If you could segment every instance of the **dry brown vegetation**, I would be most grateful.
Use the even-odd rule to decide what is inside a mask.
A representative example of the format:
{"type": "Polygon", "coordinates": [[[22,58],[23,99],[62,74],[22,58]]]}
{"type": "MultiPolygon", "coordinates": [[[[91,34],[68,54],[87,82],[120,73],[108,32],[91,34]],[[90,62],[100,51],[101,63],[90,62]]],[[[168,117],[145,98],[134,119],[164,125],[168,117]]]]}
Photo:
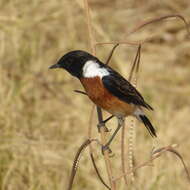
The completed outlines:
{"type": "MultiPolygon", "coordinates": [[[[62,55],[69,50],[78,49],[89,50],[83,1],[58,1],[54,0],[48,1],[35,1],[20,0],[10,1],[0,0],[0,57],[1,61],[0,68],[0,95],[1,99],[0,122],[0,185],[1,189],[23,190],[28,189],[40,190],[59,189],[65,189],[68,182],[68,175],[70,171],[75,153],[80,145],[87,137],[88,122],[92,104],[86,97],[73,92],[74,89],[82,89],[79,82],[63,71],[52,72],[47,69],[62,55]]],[[[151,37],[151,41],[143,45],[138,88],[146,99],[156,110],[148,115],[156,127],[159,135],[158,140],[152,140],[142,125],[137,125],[135,145],[135,163],[141,163],[149,158],[153,146],[157,148],[169,144],[176,143],[180,145],[178,149],[189,166],[190,155],[189,150],[190,116],[190,97],[190,68],[189,64],[190,54],[190,44],[183,23],[178,20],[170,20],[149,26],[127,38],[127,33],[133,29],[139,23],[154,17],[172,13],[181,13],[189,22],[190,14],[190,2],[185,0],[177,1],[127,1],[89,0],[93,11],[92,17],[97,41],[105,41],[125,39],[136,40],[142,40],[151,37]]],[[[139,170],[136,174],[135,182],[130,189],[150,189],[187,190],[189,185],[185,173],[178,160],[170,154],[166,154],[154,163],[154,167],[146,167],[139,170]]],[[[81,159],[79,171],[73,189],[103,189],[102,184],[98,181],[87,151],[81,159]]],[[[126,46],[120,46],[116,51],[110,64],[127,78],[135,53],[136,47],[126,46]]],[[[119,134],[112,145],[115,155],[112,159],[115,173],[121,174],[119,134]]],[[[112,46],[104,46],[97,49],[97,55],[102,60],[106,60],[112,46]]],[[[101,154],[101,150],[98,146],[96,160],[102,174],[105,174],[105,167],[101,154]]],[[[93,135],[98,136],[96,125],[97,121],[95,116],[93,122],[93,135]]],[[[113,129],[116,123],[114,118],[107,126],[113,129]]],[[[118,183],[118,189],[124,189],[124,182],[118,183]]]]}

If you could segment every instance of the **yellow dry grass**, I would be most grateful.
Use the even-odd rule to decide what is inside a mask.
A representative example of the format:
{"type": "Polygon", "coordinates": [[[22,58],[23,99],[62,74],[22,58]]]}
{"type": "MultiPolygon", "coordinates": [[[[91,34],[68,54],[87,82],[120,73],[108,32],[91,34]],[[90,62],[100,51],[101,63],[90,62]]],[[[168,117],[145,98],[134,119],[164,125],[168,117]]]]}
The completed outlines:
{"type": "MultiPolygon", "coordinates": [[[[88,50],[87,27],[85,23],[85,15],[83,11],[83,1],[76,0],[70,1],[64,0],[60,1],[56,0],[47,1],[41,0],[16,0],[12,1],[0,0],[0,73],[0,108],[0,189],[23,190],[58,190],[65,189],[68,181],[68,177],[74,156],[79,146],[87,136],[88,121],[92,104],[85,96],[73,92],[74,89],[81,89],[80,83],[62,70],[49,71],[48,67],[67,51],[77,49],[88,50]]],[[[171,19],[167,21],[152,25],[134,34],[128,39],[135,40],[142,40],[151,36],[152,40],[143,46],[140,74],[138,85],[140,90],[147,101],[154,107],[155,111],[148,114],[157,129],[159,138],[155,143],[142,125],[137,126],[135,149],[136,163],[143,162],[149,158],[153,144],[157,147],[174,143],[180,144],[179,150],[189,166],[190,152],[190,143],[189,139],[190,129],[190,67],[189,63],[190,55],[190,45],[183,23],[178,20],[171,19]]],[[[93,11],[92,17],[97,41],[105,41],[126,39],[126,34],[140,22],[154,17],[172,13],[180,13],[190,21],[190,2],[186,0],[152,1],[145,1],[121,0],[113,1],[89,0],[93,11]]],[[[155,162],[153,167],[148,167],[137,170],[135,184],[129,189],[174,190],[186,190],[189,186],[184,172],[178,160],[169,153],[155,162]]],[[[102,184],[98,181],[87,152],[81,160],[80,167],[73,189],[103,189],[102,184]]],[[[110,64],[127,78],[135,53],[135,47],[119,46],[110,64]]],[[[116,156],[112,158],[115,174],[121,174],[119,142],[119,134],[111,146],[116,156]]],[[[97,54],[101,60],[105,60],[111,48],[110,46],[98,47],[97,54]]],[[[105,173],[104,161],[100,154],[100,149],[98,146],[96,151],[100,156],[96,157],[101,173],[105,173]]],[[[97,119],[93,119],[93,135],[98,136],[96,128],[97,119]]],[[[108,124],[111,129],[116,124],[115,119],[108,124]]],[[[118,189],[125,189],[123,183],[118,184],[118,189]]]]}

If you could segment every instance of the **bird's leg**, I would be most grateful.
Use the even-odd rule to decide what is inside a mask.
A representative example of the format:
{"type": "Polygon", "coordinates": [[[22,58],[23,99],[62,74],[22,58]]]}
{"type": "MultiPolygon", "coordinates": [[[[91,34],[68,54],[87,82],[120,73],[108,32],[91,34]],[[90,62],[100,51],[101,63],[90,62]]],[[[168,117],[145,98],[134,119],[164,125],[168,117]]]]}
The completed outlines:
{"type": "Polygon", "coordinates": [[[112,135],[109,140],[106,144],[102,146],[102,152],[106,151],[104,150],[109,150],[110,153],[111,151],[111,149],[109,147],[114,138],[118,132],[120,128],[124,126],[124,121],[125,121],[124,117],[118,117],[118,125],[116,129],[112,135]]]}
{"type": "Polygon", "coordinates": [[[111,115],[111,116],[101,122],[97,125],[98,129],[98,132],[100,132],[100,128],[103,127],[104,127],[105,131],[105,132],[109,132],[109,130],[105,125],[106,121],[107,122],[115,116],[113,115],[111,115]]]}

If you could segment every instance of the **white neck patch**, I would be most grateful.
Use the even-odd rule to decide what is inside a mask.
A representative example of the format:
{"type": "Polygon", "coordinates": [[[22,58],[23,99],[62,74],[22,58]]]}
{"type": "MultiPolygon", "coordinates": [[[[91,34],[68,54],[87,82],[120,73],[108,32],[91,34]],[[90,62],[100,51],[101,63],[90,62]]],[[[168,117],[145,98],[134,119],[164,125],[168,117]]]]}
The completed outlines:
{"type": "Polygon", "coordinates": [[[92,60],[90,60],[86,62],[83,67],[83,76],[87,78],[97,77],[97,76],[101,78],[110,74],[106,68],[101,68],[99,64],[96,62],[92,60]]]}

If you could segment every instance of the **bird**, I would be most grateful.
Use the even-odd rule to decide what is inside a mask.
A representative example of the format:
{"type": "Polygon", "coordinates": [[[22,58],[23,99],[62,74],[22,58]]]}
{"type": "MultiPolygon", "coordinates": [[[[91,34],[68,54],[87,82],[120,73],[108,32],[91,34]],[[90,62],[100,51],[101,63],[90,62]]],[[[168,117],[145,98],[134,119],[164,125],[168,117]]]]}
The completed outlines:
{"type": "Polygon", "coordinates": [[[118,119],[118,126],[117,128],[108,142],[108,143],[104,146],[108,148],[111,142],[121,127],[124,123],[125,118],[128,116],[134,116],[138,120],[143,123],[149,132],[152,137],[157,137],[156,131],[152,124],[144,112],[145,109],[150,110],[154,109],[145,101],[143,97],[140,93],[131,83],[115,70],[106,64],[102,62],[96,57],[85,51],[81,50],[75,50],[67,53],[60,58],[57,63],[49,67],[49,69],[54,69],[58,68],[63,69],[70,73],[73,76],[79,79],[87,95],[94,104],[113,115],[118,119]]]}

